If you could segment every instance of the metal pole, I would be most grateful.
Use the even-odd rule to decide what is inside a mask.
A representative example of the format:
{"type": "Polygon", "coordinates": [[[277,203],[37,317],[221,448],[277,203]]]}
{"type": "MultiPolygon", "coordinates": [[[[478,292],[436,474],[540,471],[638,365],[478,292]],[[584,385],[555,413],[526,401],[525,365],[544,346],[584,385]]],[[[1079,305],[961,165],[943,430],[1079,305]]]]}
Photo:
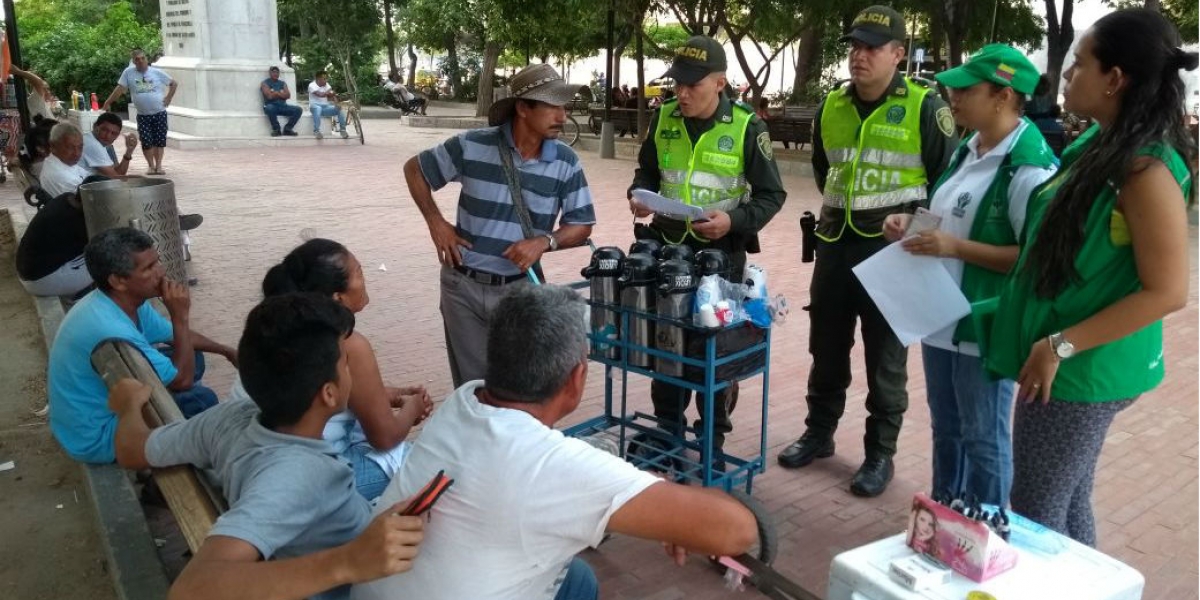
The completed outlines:
{"type": "MultiPolygon", "coordinates": [[[[25,67],[21,58],[15,9],[13,0],[3,0],[3,5],[5,17],[5,23],[6,39],[9,46],[11,62],[23,68],[25,67]]],[[[22,131],[28,130],[30,123],[30,118],[24,80],[20,77],[13,77],[18,110],[20,118],[22,131]]]]}
{"type": "MultiPolygon", "coordinates": [[[[615,0],[610,0],[607,12],[607,66],[605,76],[605,103],[604,119],[602,124],[600,140],[600,158],[615,158],[615,151],[614,128],[611,119],[614,59],[613,55],[615,19],[615,0]]],[[[8,3],[12,0],[4,0],[8,3]]]]}
{"type": "Polygon", "coordinates": [[[995,0],[994,4],[989,43],[996,43],[998,23],[998,15],[1000,8],[1000,0],[995,0]]]}
{"type": "Polygon", "coordinates": [[[908,48],[905,72],[906,76],[911,76],[912,70],[912,58],[914,50],[915,38],[914,25],[915,27],[915,17],[910,20],[908,35],[908,48]]]}

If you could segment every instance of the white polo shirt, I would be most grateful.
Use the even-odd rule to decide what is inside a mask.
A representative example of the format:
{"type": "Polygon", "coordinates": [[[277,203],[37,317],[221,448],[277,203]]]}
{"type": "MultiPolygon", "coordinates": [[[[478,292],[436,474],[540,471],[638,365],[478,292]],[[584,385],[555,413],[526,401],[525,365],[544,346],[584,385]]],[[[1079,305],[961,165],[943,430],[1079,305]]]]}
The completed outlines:
{"type": "MultiPolygon", "coordinates": [[[[936,191],[930,203],[930,211],[942,217],[940,230],[961,239],[968,239],[981,200],[993,181],[1004,158],[1011,150],[1028,122],[1022,119],[1016,128],[1003,140],[982,157],[978,153],[979,135],[967,140],[968,151],[957,168],[936,191]]],[[[1058,170],[1055,166],[1045,169],[1030,165],[1018,167],[1009,187],[1008,217],[1014,231],[1019,234],[1023,228],[1028,202],[1034,188],[1051,177],[1058,170]]],[[[974,356],[980,355],[977,344],[968,342],[955,345],[952,339],[957,323],[923,339],[925,344],[974,356]]],[[[942,258],[942,263],[961,287],[964,263],[960,259],[942,258]]]]}

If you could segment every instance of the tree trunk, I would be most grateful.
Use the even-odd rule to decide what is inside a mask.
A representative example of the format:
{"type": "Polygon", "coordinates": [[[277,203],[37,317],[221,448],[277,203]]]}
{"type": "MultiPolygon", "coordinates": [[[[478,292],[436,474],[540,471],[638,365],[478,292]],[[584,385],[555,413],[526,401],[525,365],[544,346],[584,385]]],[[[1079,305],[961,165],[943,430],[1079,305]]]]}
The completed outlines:
{"type": "Polygon", "coordinates": [[[409,43],[407,47],[407,55],[409,59],[409,66],[406,85],[410,87],[410,88],[415,86],[415,73],[416,75],[418,57],[415,51],[413,43],[409,43]]]}
{"type": "Polygon", "coordinates": [[[1074,32],[1072,23],[1073,7],[1073,0],[1063,0],[1062,16],[1060,21],[1054,0],[1044,0],[1046,9],[1047,35],[1047,67],[1045,73],[1050,82],[1050,88],[1049,93],[1052,98],[1057,99],[1065,57],[1074,39],[1074,32]]]}
{"type": "Polygon", "coordinates": [[[643,32],[641,27],[635,27],[635,58],[637,66],[637,78],[636,76],[637,92],[636,94],[638,111],[636,120],[637,130],[636,135],[638,140],[641,141],[644,133],[648,127],[646,111],[647,105],[647,100],[645,96],[645,86],[646,88],[644,61],[643,32]]]}
{"type": "Polygon", "coordinates": [[[485,116],[493,101],[495,71],[502,48],[498,41],[488,40],[485,44],[484,54],[480,73],[476,116],[485,116]]]}
{"type": "Polygon", "coordinates": [[[620,89],[621,85],[620,77],[621,73],[621,69],[620,65],[623,54],[628,44],[628,39],[626,41],[614,46],[613,51],[612,78],[612,85],[613,89],[620,89]]]}
{"type": "Polygon", "coordinates": [[[970,2],[963,0],[944,0],[943,7],[946,23],[946,34],[948,42],[948,66],[952,68],[962,64],[963,46],[968,18],[970,2]]]}
{"type": "Polygon", "coordinates": [[[444,67],[451,89],[451,94],[456,97],[461,93],[461,76],[459,66],[459,61],[457,51],[457,39],[455,33],[448,33],[445,38],[444,44],[447,51],[447,57],[444,67]]]}
{"type": "Polygon", "coordinates": [[[799,47],[797,52],[795,76],[792,94],[793,99],[805,102],[816,100],[808,95],[808,90],[813,83],[819,83],[823,66],[822,61],[822,47],[824,22],[818,19],[813,19],[801,30],[799,47]]]}
{"type": "Polygon", "coordinates": [[[398,69],[396,59],[395,34],[393,28],[391,8],[391,0],[383,0],[385,23],[386,43],[388,54],[389,72],[389,76],[398,76],[398,69]]]}

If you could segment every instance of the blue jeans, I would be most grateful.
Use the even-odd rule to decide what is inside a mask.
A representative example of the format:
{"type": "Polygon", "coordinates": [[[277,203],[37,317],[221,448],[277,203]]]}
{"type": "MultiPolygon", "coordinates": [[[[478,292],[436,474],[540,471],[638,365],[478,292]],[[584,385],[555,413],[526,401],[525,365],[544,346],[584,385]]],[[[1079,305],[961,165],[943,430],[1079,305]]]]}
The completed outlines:
{"type": "Polygon", "coordinates": [[[1014,385],[1011,380],[991,381],[980,358],[923,344],[922,350],[933,435],[933,492],[964,493],[969,501],[972,495],[980,502],[1003,506],[1008,503],[1013,477],[1011,427],[1014,385]]]}
{"type": "Polygon", "coordinates": [[[598,582],[592,569],[582,558],[574,557],[569,565],[564,580],[556,595],[554,600],[596,600],[598,596],[598,582]]]}
{"type": "Polygon", "coordinates": [[[309,107],[313,122],[313,132],[316,133],[320,131],[321,127],[321,119],[325,117],[336,116],[339,126],[339,131],[345,131],[346,125],[345,115],[336,105],[330,104],[310,104],[309,107]]]}
{"type": "Polygon", "coordinates": [[[354,470],[355,485],[358,493],[368,500],[373,502],[381,495],[388,485],[390,478],[384,470],[372,459],[366,455],[374,449],[368,442],[362,442],[350,446],[342,455],[354,470]]]}
{"type": "Polygon", "coordinates": [[[267,117],[273,131],[280,132],[279,116],[287,117],[287,122],[284,127],[284,131],[293,131],[294,127],[302,115],[302,109],[298,106],[281,103],[276,104],[264,104],[263,109],[267,117]]]}
{"type": "MultiPolygon", "coordinates": [[[[196,351],[195,356],[193,385],[189,389],[181,391],[167,390],[170,392],[185,418],[190,418],[218,404],[217,394],[211,389],[199,383],[205,371],[205,361],[202,352],[196,351]]],[[[169,357],[172,349],[166,348],[162,352],[169,357]]]]}

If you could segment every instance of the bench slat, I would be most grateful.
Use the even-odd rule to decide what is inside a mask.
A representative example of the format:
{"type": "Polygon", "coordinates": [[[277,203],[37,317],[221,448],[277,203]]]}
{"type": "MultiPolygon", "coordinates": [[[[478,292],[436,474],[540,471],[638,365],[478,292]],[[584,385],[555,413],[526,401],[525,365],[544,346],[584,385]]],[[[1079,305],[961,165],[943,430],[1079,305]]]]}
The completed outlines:
{"type": "MultiPolygon", "coordinates": [[[[225,505],[224,499],[215,494],[191,466],[182,465],[153,470],[155,479],[167,502],[191,550],[197,552],[225,505]]],[[[100,344],[92,354],[92,365],[110,388],[122,378],[132,377],[152,387],[151,399],[145,413],[150,426],[155,427],[184,419],[173,399],[155,372],[141,353],[124,342],[112,341],[100,344]]]]}

